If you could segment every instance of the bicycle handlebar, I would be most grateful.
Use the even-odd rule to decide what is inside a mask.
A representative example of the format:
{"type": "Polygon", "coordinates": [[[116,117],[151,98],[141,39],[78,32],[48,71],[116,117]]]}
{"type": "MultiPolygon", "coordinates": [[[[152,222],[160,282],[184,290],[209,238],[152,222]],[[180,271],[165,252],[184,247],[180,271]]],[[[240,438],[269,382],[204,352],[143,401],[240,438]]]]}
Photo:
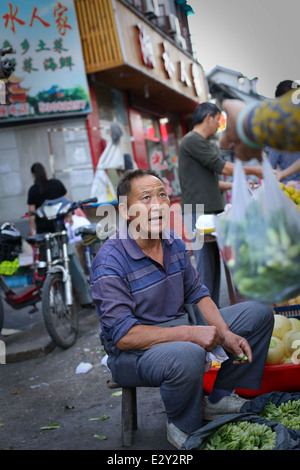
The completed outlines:
{"type": "MultiPolygon", "coordinates": [[[[98,201],[97,197],[91,197],[77,202],[69,201],[72,205],[69,210],[68,213],[74,211],[77,208],[81,208],[81,207],[90,203],[95,203],[98,201]]],[[[21,217],[24,218],[37,215],[37,211],[28,211],[21,217]]],[[[65,214],[66,216],[67,214],[67,213],[65,214]]]]}

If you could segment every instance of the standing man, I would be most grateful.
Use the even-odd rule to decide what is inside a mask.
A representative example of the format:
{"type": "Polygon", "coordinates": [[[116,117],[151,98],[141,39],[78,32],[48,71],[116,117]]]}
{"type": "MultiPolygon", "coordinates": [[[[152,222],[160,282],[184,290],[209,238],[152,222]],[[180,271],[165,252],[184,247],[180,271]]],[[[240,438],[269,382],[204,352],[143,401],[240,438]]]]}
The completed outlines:
{"type": "MultiPolygon", "coordinates": [[[[182,140],[179,150],[179,173],[182,197],[182,209],[185,223],[192,239],[197,219],[201,213],[197,212],[197,205],[204,205],[204,214],[217,214],[223,211],[224,207],[218,179],[218,175],[233,175],[234,163],[223,160],[220,155],[219,149],[210,140],[217,132],[221,110],[215,105],[207,101],[198,105],[193,115],[193,129],[182,140]]],[[[196,265],[202,282],[209,290],[214,302],[219,306],[220,279],[220,256],[216,240],[216,242],[204,243],[202,249],[200,244],[193,243],[196,265]]],[[[254,175],[262,179],[261,166],[249,166],[244,168],[247,175],[254,175]]]]}

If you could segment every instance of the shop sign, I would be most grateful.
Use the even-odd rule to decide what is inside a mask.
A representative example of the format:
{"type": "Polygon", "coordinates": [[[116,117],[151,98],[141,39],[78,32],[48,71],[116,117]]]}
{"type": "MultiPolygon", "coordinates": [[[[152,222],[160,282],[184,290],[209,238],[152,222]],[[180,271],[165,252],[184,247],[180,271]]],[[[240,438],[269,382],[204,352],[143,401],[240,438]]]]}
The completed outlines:
{"type": "Polygon", "coordinates": [[[163,157],[163,155],[161,151],[156,151],[151,155],[150,160],[151,158],[151,168],[155,170],[164,170],[168,169],[168,165],[167,162],[164,162],[163,157]]]}
{"type": "Polygon", "coordinates": [[[13,53],[8,56],[14,63],[15,69],[9,79],[1,81],[1,85],[5,87],[5,98],[0,101],[0,120],[13,121],[22,120],[26,118],[35,119],[72,115],[81,115],[90,112],[90,100],[74,4],[72,0],[53,1],[45,0],[13,0],[0,2],[0,47],[12,47],[13,53]]]}
{"type": "MultiPolygon", "coordinates": [[[[179,73],[179,79],[185,86],[189,88],[193,87],[196,96],[200,97],[202,89],[198,66],[195,62],[191,62],[190,67],[187,67],[186,62],[182,60],[178,61],[179,73]]],[[[156,69],[155,54],[151,39],[151,38],[143,24],[139,23],[137,26],[138,32],[138,42],[140,49],[141,58],[144,65],[152,69],[156,69]]],[[[169,45],[167,41],[163,41],[162,46],[162,52],[161,57],[166,74],[168,79],[172,79],[176,70],[176,64],[171,57],[169,45]]]]}

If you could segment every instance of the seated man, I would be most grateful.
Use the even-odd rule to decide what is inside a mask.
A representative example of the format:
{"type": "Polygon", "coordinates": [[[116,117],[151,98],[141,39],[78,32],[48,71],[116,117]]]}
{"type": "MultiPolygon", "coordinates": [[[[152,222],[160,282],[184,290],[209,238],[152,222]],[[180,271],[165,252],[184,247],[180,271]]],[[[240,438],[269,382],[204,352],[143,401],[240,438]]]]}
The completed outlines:
{"type": "Polygon", "coordinates": [[[273,314],[270,307],[256,302],[246,302],[219,310],[211,299],[207,288],[202,284],[198,274],[191,264],[189,253],[182,239],[167,228],[170,202],[163,181],[152,171],[134,170],[123,177],[118,186],[119,209],[127,224],[102,246],[94,260],[91,278],[92,297],[98,313],[108,355],[108,365],[116,382],[126,387],[147,386],[159,387],[167,416],[167,438],[176,448],[180,448],[189,434],[201,427],[204,419],[209,420],[223,414],[239,411],[244,401],[232,392],[236,388],[259,389],[273,327],[273,314]],[[203,380],[207,354],[219,345],[223,347],[229,357],[219,369],[212,394],[203,400],[203,380]],[[184,304],[197,304],[207,324],[202,325],[191,325],[184,304]],[[238,361],[244,354],[249,358],[245,361],[238,361]]]}

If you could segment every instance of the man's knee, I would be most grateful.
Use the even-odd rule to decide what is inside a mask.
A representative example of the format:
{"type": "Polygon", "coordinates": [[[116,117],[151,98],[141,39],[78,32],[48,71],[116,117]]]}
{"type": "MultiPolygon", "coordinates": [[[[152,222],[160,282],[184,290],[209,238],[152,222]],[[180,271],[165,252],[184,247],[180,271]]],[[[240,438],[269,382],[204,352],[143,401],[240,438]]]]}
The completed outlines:
{"type": "Polygon", "coordinates": [[[180,377],[185,377],[185,380],[199,380],[200,375],[204,374],[206,358],[206,351],[201,347],[196,344],[189,342],[180,342],[172,344],[175,346],[172,367],[170,370],[175,376],[180,377]]]}
{"type": "Polygon", "coordinates": [[[268,325],[271,329],[272,328],[274,324],[274,314],[273,310],[270,305],[262,303],[256,302],[251,302],[251,310],[252,314],[255,313],[258,322],[263,325],[267,327],[268,325]]]}

